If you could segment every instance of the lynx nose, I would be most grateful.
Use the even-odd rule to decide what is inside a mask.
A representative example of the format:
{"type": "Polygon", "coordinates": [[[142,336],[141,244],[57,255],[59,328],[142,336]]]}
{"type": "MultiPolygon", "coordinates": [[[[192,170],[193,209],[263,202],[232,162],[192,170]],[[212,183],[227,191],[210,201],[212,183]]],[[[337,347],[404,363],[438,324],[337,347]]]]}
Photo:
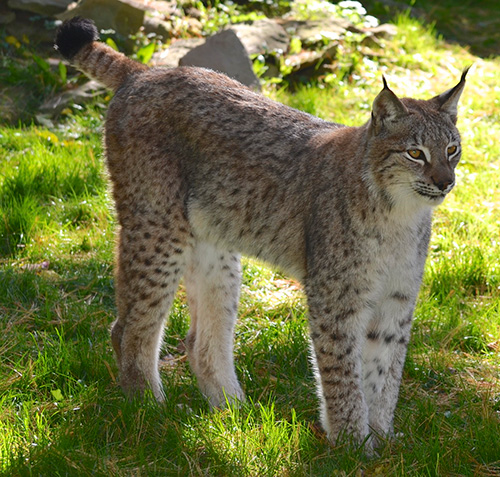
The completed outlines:
{"type": "Polygon", "coordinates": [[[435,186],[439,188],[442,192],[448,189],[453,183],[453,178],[435,178],[433,175],[431,178],[435,186]]]}

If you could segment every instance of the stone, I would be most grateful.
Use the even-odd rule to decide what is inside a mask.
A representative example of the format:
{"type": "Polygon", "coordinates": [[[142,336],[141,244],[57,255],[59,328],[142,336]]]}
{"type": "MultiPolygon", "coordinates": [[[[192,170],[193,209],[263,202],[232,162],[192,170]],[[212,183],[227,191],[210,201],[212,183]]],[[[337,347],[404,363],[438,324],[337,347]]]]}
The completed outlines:
{"type": "Polygon", "coordinates": [[[205,43],[193,49],[180,59],[179,66],[197,66],[209,68],[224,73],[246,85],[260,90],[260,84],[258,79],[253,71],[252,64],[245,48],[235,32],[230,28],[208,38],[205,43]]]}
{"type": "Polygon", "coordinates": [[[142,8],[148,11],[154,15],[161,15],[165,17],[176,16],[182,16],[182,10],[179,6],[179,2],[174,0],[169,1],[161,0],[162,1],[154,0],[135,0],[135,4],[142,5],[142,8]]]}
{"type": "Polygon", "coordinates": [[[44,17],[40,16],[33,18],[33,12],[18,10],[14,21],[4,25],[6,36],[11,35],[20,40],[26,37],[29,41],[29,45],[38,47],[39,54],[45,47],[47,50],[47,54],[51,54],[53,51],[53,47],[55,30],[46,27],[44,17]]]}
{"type": "Polygon", "coordinates": [[[388,24],[382,24],[375,27],[364,29],[365,32],[374,36],[377,38],[388,39],[392,39],[396,35],[398,30],[396,25],[388,24]]]}
{"type": "Polygon", "coordinates": [[[348,21],[337,17],[332,19],[310,20],[299,21],[295,20],[284,21],[283,25],[284,29],[290,34],[300,39],[303,44],[313,45],[322,42],[325,40],[337,41],[343,38],[347,31],[356,32],[361,32],[348,21]]]}
{"type": "Polygon", "coordinates": [[[292,72],[296,72],[320,64],[331,64],[335,58],[337,53],[337,45],[331,45],[330,47],[322,50],[303,50],[297,54],[289,55],[285,60],[285,65],[292,67],[292,72]]]}
{"type": "Polygon", "coordinates": [[[100,83],[94,80],[90,80],[76,88],[58,94],[54,97],[50,98],[41,105],[39,109],[41,113],[51,116],[56,116],[64,109],[76,103],[77,104],[84,103],[99,95],[106,93],[105,87],[100,83]]]}
{"type": "Polygon", "coordinates": [[[6,25],[11,23],[15,21],[16,17],[16,16],[15,12],[5,9],[3,7],[0,7],[0,25],[6,25]]]}
{"type": "Polygon", "coordinates": [[[146,10],[149,8],[145,4],[132,0],[81,0],[77,3],[71,4],[67,10],[56,17],[62,20],[65,20],[76,16],[93,19],[99,29],[112,29],[118,33],[126,37],[137,32],[143,24],[146,10]]]}
{"type": "Polygon", "coordinates": [[[15,10],[23,10],[47,16],[51,16],[65,11],[72,0],[7,0],[8,7],[15,10]]]}
{"type": "Polygon", "coordinates": [[[255,55],[271,53],[271,52],[286,53],[289,47],[290,42],[290,38],[283,27],[275,21],[270,19],[257,20],[250,24],[241,23],[233,25],[229,28],[235,32],[249,55],[255,55]]]}
{"type": "Polygon", "coordinates": [[[182,39],[174,41],[171,44],[168,48],[154,53],[151,60],[150,65],[152,66],[175,67],[179,66],[179,60],[185,56],[191,50],[205,43],[205,39],[201,38],[191,38],[189,39],[182,39]]]}
{"type": "Polygon", "coordinates": [[[170,22],[164,21],[157,17],[151,17],[146,15],[143,22],[144,32],[147,34],[153,33],[162,37],[166,39],[170,38],[172,31],[172,26],[170,22]]]}

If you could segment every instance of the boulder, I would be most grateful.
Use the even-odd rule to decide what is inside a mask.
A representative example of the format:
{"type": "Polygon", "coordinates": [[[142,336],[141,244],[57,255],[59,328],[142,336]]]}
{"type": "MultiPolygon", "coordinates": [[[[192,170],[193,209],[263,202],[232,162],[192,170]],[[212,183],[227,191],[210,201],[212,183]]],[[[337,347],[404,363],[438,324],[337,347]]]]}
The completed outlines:
{"type": "Polygon", "coordinates": [[[337,45],[331,45],[330,47],[322,50],[303,50],[296,54],[290,55],[286,58],[285,63],[287,66],[291,66],[294,73],[311,67],[317,65],[330,64],[335,60],[337,53],[337,45]]]}
{"type": "Polygon", "coordinates": [[[284,28],[280,24],[273,20],[269,19],[261,19],[249,24],[242,23],[233,25],[229,28],[235,32],[247,51],[248,55],[261,54],[276,52],[286,53],[289,47],[290,39],[284,28]]]}
{"type": "Polygon", "coordinates": [[[209,68],[224,73],[246,85],[260,90],[260,84],[258,79],[253,71],[252,64],[245,48],[235,32],[230,28],[208,38],[205,43],[191,50],[179,60],[179,66],[199,66],[209,68]]]}
{"type": "Polygon", "coordinates": [[[65,11],[72,0],[8,0],[7,4],[11,9],[18,10],[24,10],[46,16],[51,16],[65,11]]]}
{"type": "Polygon", "coordinates": [[[45,24],[45,17],[41,16],[37,16],[33,19],[33,12],[19,10],[15,12],[15,20],[3,25],[6,35],[11,35],[20,40],[21,40],[25,37],[29,39],[30,45],[45,48],[47,48],[47,55],[53,52],[54,33],[54,29],[47,28],[45,24]]]}
{"type": "Polygon", "coordinates": [[[144,32],[147,34],[153,33],[160,36],[164,39],[168,39],[171,35],[172,27],[170,22],[163,21],[162,19],[157,17],[153,17],[146,15],[144,19],[143,28],[144,26],[144,32]]]}
{"type": "Polygon", "coordinates": [[[132,0],[81,0],[77,3],[71,4],[67,10],[56,17],[62,20],[66,20],[75,16],[79,16],[92,19],[96,24],[99,29],[113,29],[118,33],[126,37],[137,32],[144,22],[145,13],[148,8],[142,3],[132,0]]]}
{"type": "Polygon", "coordinates": [[[377,38],[388,39],[392,39],[396,35],[398,30],[396,25],[390,24],[382,24],[375,27],[364,29],[365,33],[375,36],[377,38]]]}
{"type": "Polygon", "coordinates": [[[0,26],[9,24],[15,21],[16,20],[16,16],[15,12],[9,10],[3,6],[0,6],[0,26]]]}
{"type": "Polygon", "coordinates": [[[85,83],[73,89],[65,91],[56,95],[57,96],[47,99],[40,107],[40,112],[49,116],[56,116],[64,109],[74,104],[79,104],[84,103],[99,95],[106,93],[105,87],[100,83],[94,80],[90,80],[85,83]]]}
{"type": "Polygon", "coordinates": [[[300,39],[303,44],[312,45],[323,42],[325,39],[334,41],[339,40],[345,36],[347,31],[361,32],[348,21],[340,18],[330,18],[332,19],[308,20],[301,21],[293,20],[285,21],[283,24],[284,29],[290,34],[300,39]]]}
{"type": "Polygon", "coordinates": [[[188,39],[182,39],[174,41],[171,44],[168,48],[154,53],[150,65],[154,66],[175,67],[179,66],[179,60],[185,56],[189,52],[193,49],[205,43],[205,38],[190,38],[188,39]]]}
{"type": "Polygon", "coordinates": [[[162,15],[151,16],[148,12],[144,19],[143,27],[146,34],[154,33],[156,35],[160,35],[164,40],[172,37],[176,37],[180,34],[186,34],[192,37],[202,37],[203,27],[201,22],[195,18],[167,16],[167,20],[162,19],[162,15]]]}

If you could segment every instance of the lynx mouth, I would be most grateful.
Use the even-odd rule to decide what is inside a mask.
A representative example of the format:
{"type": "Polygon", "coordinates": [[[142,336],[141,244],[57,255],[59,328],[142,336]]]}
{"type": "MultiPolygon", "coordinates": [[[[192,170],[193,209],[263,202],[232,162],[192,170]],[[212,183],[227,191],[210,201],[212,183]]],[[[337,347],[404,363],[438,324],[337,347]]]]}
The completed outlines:
{"type": "Polygon", "coordinates": [[[415,184],[411,187],[417,194],[426,199],[432,201],[436,202],[440,202],[446,197],[453,187],[451,186],[443,191],[437,189],[433,187],[426,185],[419,184],[415,184]]]}

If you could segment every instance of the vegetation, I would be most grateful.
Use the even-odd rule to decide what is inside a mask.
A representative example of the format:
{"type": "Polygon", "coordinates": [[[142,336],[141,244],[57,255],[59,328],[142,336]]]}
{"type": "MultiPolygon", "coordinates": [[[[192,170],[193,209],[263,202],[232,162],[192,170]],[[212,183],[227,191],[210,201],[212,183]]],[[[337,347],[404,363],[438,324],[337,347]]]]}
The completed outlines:
{"type": "MultiPolygon", "coordinates": [[[[369,58],[353,46],[345,63],[330,75],[289,90],[283,82],[266,82],[265,95],[330,120],[357,126],[368,119],[372,100],[380,89],[382,72],[398,95],[428,97],[456,84],[462,69],[473,63],[461,104],[459,122],[464,149],[456,188],[436,213],[433,236],[396,415],[396,438],[386,442],[377,456],[369,460],[356,449],[331,447],[318,426],[315,386],[308,358],[306,304],[298,283],[251,260],[246,260],[236,344],[237,370],[249,400],[241,407],[211,412],[197,388],[180,344],[190,323],[182,287],[170,316],[162,353],[162,375],[168,398],[161,406],[151,400],[127,402],[120,391],[108,331],[116,313],[113,296],[113,215],[103,163],[100,132],[107,97],[100,97],[89,105],[69,107],[50,128],[25,119],[21,125],[0,125],[0,434],[0,475],[119,475],[326,476],[339,475],[449,475],[500,476],[500,231],[500,60],[477,58],[461,47],[448,44],[431,29],[405,13],[392,20],[399,26],[397,38],[386,42],[369,58]]],[[[2,56],[2,68],[11,68],[39,105],[41,97],[62,86],[64,70],[46,69],[40,56],[30,74],[17,66],[33,54],[28,46],[18,47],[0,36],[1,45],[10,45],[9,55],[2,56]]],[[[1,75],[2,86],[12,84],[1,75]]]]}

